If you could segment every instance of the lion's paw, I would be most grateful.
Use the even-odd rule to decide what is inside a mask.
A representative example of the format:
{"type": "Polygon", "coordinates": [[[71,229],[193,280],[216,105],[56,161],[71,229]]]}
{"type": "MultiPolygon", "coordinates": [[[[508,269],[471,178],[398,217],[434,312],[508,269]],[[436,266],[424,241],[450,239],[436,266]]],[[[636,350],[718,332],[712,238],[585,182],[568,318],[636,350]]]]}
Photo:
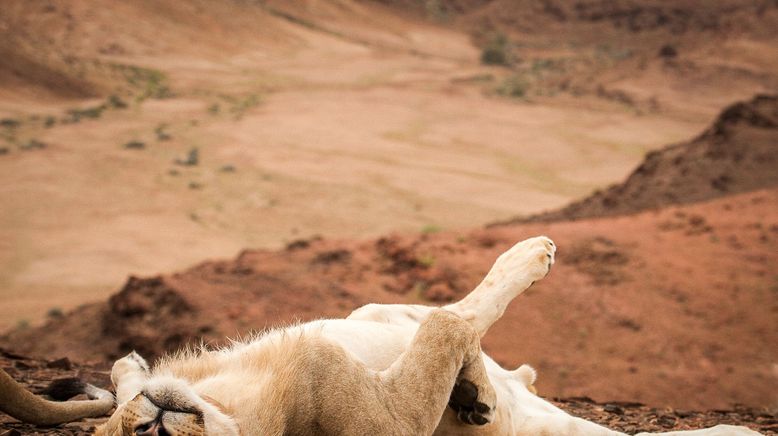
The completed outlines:
{"type": "Polygon", "coordinates": [[[550,238],[544,236],[540,236],[525,240],[515,245],[503,254],[499,256],[494,266],[488,275],[487,279],[494,283],[521,282],[522,285],[527,286],[543,278],[547,275],[555,261],[556,246],[550,238]]]}
{"type": "Polygon", "coordinates": [[[134,350],[126,356],[116,361],[113,366],[111,372],[111,379],[114,385],[117,386],[120,380],[127,375],[136,374],[144,374],[149,372],[149,367],[146,361],[138,354],[134,350]]]}
{"type": "Polygon", "coordinates": [[[449,406],[456,412],[458,420],[466,424],[475,425],[485,425],[493,421],[496,399],[492,387],[489,385],[480,388],[475,384],[467,379],[462,379],[456,383],[452,391],[449,401],[449,406]]]}

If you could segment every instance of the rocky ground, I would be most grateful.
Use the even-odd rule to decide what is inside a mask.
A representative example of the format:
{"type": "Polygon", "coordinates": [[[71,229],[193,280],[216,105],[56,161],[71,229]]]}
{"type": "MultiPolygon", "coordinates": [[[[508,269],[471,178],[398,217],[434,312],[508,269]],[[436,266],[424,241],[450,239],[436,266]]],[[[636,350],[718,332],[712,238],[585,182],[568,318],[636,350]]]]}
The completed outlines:
{"type": "MultiPolygon", "coordinates": [[[[778,434],[778,415],[762,409],[741,407],[730,410],[719,410],[703,412],[668,408],[657,409],[633,402],[612,402],[598,403],[587,397],[551,398],[553,403],[572,414],[627,433],[635,433],[643,431],[661,431],[702,428],[720,424],[745,425],[766,435],[778,434]]],[[[0,348],[0,367],[33,392],[41,392],[54,380],[67,377],[78,377],[95,385],[106,388],[110,387],[109,370],[102,366],[93,366],[73,363],[68,359],[46,360],[28,358],[0,348]]],[[[95,426],[101,423],[103,419],[89,419],[57,426],[43,428],[20,423],[5,415],[0,415],[0,436],[43,435],[59,435],[72,436],[89,435],[95,426]]]]}

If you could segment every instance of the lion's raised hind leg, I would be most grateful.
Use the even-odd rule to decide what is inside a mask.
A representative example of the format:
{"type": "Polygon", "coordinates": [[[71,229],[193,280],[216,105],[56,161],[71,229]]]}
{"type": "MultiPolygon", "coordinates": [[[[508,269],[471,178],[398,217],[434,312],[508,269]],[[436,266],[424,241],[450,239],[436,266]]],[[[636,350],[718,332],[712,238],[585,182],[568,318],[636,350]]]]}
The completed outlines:
{"type": "MultiPolygon", "coordinates": [[[[510,302],[535,282],[545,277],[554,261],[556,246],[549,238],[542,236],[522,241],[500,255],[489,272],[480,284],[469,294],[458,302],[443,307],[472,323],[482,338],[489,327],[501,317],[510,302]]],[[[435,308],[430,306],[399,304],[369,304],[355,310],[347,319],[363,320],[396,325],[418,325],[435,308]]]]}
{"type": "Polygon", "coordinates": [[[469,294],[459,302],[445,306],[444,309],[451,311],[471,323],[482,337],[488,330],[503,314],[509,303],[533,284],[547,275],[554,261],[556,247],[552,240],[544,236],[540,236],[522,241],[500,255],[489,272],[480,284],[469,294]]]}

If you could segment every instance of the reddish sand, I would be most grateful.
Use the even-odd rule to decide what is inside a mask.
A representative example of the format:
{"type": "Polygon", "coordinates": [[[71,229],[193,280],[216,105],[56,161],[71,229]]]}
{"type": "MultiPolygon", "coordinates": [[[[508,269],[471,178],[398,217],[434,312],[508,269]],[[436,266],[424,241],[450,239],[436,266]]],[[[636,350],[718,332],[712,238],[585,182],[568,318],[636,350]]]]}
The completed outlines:
{"type": "Polygon", "coordinates": [[[5,0],[0,11],[0,57],[7,61],[0,65],[0,328],[16,327],[0,343],[22,353],[105,363],[134,348],[150,357],[201,339],[215,344],[252,330],[325,316],[341,316],[367,302],[440,303],[461,297],[475,286],[499,253],[529,235],[548,234],[560,245],[559,261],[551,275],[520,298],[484,340],[485,349],[506,367],[528,362],[540,370],[539,391],[545,396],[586,396],[685,408],[724,408],[736,403],[773,410],[778,409],[778,252],[778,191],[775,187],[775,97],[752,97],[778,89],[778,5],[773,1],[615,1],[599,2],[507,1],[430,2],[427,9],[348,0],[291,2],[136,1],[96,7],[93,1],[5,0]],[[483,66],[478,57],[500,32],[509,41],[508,66],[483,66]],[[481,228],[477,225],[552,210],[542,221],[481,228]],[[142,276],[179,269],[205,259],[227,258],[250,246],[233,260],[208,261],[179,273],[132,279],[111,296],[128,274],[142,276]],[[559,212],[552,211],[628,175],[637,166],[628,182],[559,212]]]}
{"type": "Polygon", "coordinates": [[[0,14],[0,178],[0,329],[41,322],[46,315],[104,299],[130,274],[144,275],[179,269],[206,258],[229,257],[247,247],[280,247],[292,240],[319,234],[334,238],[375,237],[389,232],[439,228],[460,229],[557,208],[627,176],[648,151],[696,136],[724,106],[778,88],[776,42],[778,9],[773,2],[627,1],[581,3],[536,0],[431,2],[427,7],[347,0],[245,2],[209,0],[108,2],[80,0],[4,0],[0,14]],[[481,49],[500,31],[510,40],[511,66],[481,65],[481,49]],[[195,147],[199,150],[198,165],[175,165],[195,147]],[[128,107],[116,107],[107,98],[117,94],[128,107]],[[137,140],[146,148],[124,148],[137,140]]]}
{"type": "Polygon", "coordinates": [[[551,275],[519,298],[483,340],[485,349],[508,368],[527,362],[539,369],[538,390],[549,397],[587,395],[598,400],[625,400],[685,408],[726,408],[735,403],[767,407],[778,406],[775,344],[778,340],[775,268],[778,263],[778,189],[724,198],[707,203],[608,219],[516,225],[460,233],[396,236],[360,242],[323,240],[301,241],[282,251],[245,251],[235,260],[207,262],[181,273],[146,279],[132,279],[107,303],[86,306],[39,329],[18,331],[1,342],[18,352],[55,357],[67,356],[80,361],[112,359],[134,349],[151,357],[201,338],[215,344],[247,331],[325,316],[343,316],[366,302],[405,302],[434,304],[461,297],[476,285],[498,254],[517,241],[536,234],[549,234],[560,245],[559,260],[551,275]]]}

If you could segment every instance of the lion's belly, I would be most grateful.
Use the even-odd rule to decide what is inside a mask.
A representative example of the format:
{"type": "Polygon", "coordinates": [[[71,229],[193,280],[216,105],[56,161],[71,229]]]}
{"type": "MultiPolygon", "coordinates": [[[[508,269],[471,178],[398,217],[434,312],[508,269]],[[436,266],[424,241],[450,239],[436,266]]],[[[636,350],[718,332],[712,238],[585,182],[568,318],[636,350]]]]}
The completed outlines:
{"type": "Polygon", "coordinates": [[[370,368],[376,370],[382,370],[391,365],[408,346],[416,332],[418,326],[400,326],[360,320],[338,319],[317,321],[312,324],[321,326],[321,331],[323,336],[341,346],[356,358],[370,368]]]}

